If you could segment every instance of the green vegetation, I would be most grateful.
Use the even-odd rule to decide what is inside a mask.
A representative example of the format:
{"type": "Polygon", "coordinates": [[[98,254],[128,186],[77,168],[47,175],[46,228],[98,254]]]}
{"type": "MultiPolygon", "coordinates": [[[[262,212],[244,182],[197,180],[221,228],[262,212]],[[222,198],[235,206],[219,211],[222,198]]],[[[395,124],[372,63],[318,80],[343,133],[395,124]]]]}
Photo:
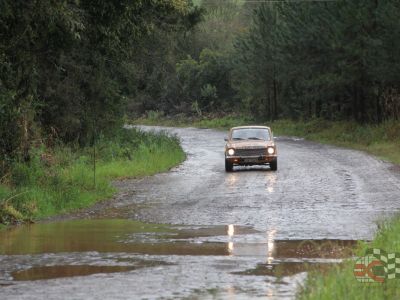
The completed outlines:
{"type": "MultiPolygon", "coordinates": [[[[328,273],[323,276],[317,273],[311,273],[308,277],[305,288],[300,291],[297,298],[302,300],[323,299],[361,299],[359,300],[368,299],[374,300],[389,299],[399,299],[400,293],[398,279],[387,280],[382,284],[371,284],[361,283],[357,281],[353,273],[354,264],[354,260],[348,260],[343,264],[332,268],[328,273]]],[[[379,248],[391,253],[400,252],[400,242],[398,238],[400,233],[400,219],[395,219],[381,224],[381,228],[374,240],[370,243],[366,244],[361,244],[356,254],[359,257],[364,256],[366,248],[379,248]]]]}
{"type": "Polygon", "coordinates": [[[93,147],[82,148],[78,147],[55,146],[51,148],[41,147],[36,148],[29,162],[13,162],[9,172],[2,177],[0,188],[0,224],[10,224],[40,218],[88,206],[99,200],[112,196],[115,190],[110,183],[112,179],[150,175],[161,171],[165,171],[182,161],[185,156],[176,137],[169,137],[164,134],[145,133],[135,130],[120,129],[114,133],[113,137],[100,136],[96,142],[96,179],[94,183],[94,156],[93,147]]]}
{"type": "Polygon", "coordinates": [[[35,146],[40,140],[49,141],[56,139],[67,145],[78,144],[83,148],[91,143],[94,133],[106,134],[123,125],[123,116],[128,110],[133,98],[139,99],[144,91],[158,91],[157,85],[160,81],[160,77],[167,76],[168,72],[160,73],[175,65],[175,59],[171,49],[179,47],[174,43],[197,22],[197,10],[189,5],[186,0],[157,0],[151,1],[111,0],[101,0],[59,1],[45,0],[23,1],[5,0],[0,2],[0,175],[6,173],[15,160],[29,161],[34,158],[35,146]]]}
{"type": "Polygon", "coordinates": [[[396,163],[400,163],[400,122],[390,121],[377,124],[368,124],[362,125],[355,122],[334,122],[321,119],[314,119],[306,122],[296,122],[285,120],[281,120],[270,123],[276,134],[283,135],[287,135],[304,137],[311,140],[323,143],[327,143],[336,145],[365,151],[386,160],[396,163]]]}
{"type": "MultiPolygon", "coordinates": [[[[178,0],[98,0],[62,1],[40,0],[2,0],[0,4],[0,226],[46,216],[83,207],[113,194],[114,190],[108,181],[114,178],[149,175],[170,168],[185,157],[175,139],[132,131],[120,131],[125,117],[138,118],[135,123],[177,126],[189,125],[226,129],[233,126],[267,122],[278,135],[294,135],[321,142],[359,149],[400,164],[400,59],[400,2],[395,0],[312,1],[178,0]],[[97,137],[96,185],[93,180],[92,170],[94,137],[97,137]]],[[[382,287],[370,288],[353,282],[350,262],[342,268],[335,269],[326,277],[311,276],[302,298],[399,298],[394,289],[395,282],[389,282],[382,287]]],[[[384,228],[373,242],[389,251],[399,250],[398,244],[394,244],[400,230],[399,222],[395,220],[384,228]]]]}
{"type": "Polygon", "coordinates": [[[400,3],[396,1],[355,0],[357,1],[332,1],[328,2],[308,1],[275,1],[261,4],[255,11],[248,32],[237,39],[234,71],[235,87],[244,105],[252,115],[270,119],[290,118],[299,119],[322,118],[330,120],[354,120],[360,122],[380,122],[388,119],[400,117],[399,86],[399,75],[400,61],[393,58],[393,53],[400,50],[399,32],[400,3]]]}
{"type": "Polygon", "coordinates": [[[185,127],[192,126],[200,128],[213,128],[217,129],[226,130],[233,126],[237,126],[249,124],[253,124],[255,120],[251,117],[233,114],[221,116],[209,116],[204,115],[200,117],[187,117],[186,115],[182,114],[171,117],[169,116],[164,116],[164,114],[157,111],[149,111],[145,117],[138,118],[131,121],[133,125],[134,124],[166,126],[177,127],[185,127]]]}
{"type": "Polygon", "coordinates": [[[168,169],[183,159],[183,154],[175,138],[171,140],[163,136],[146,135],[136,132],[127,133],[121,132],[125,114],[134,109],[133,100],[155,97],[165,88],[165,80],[175,68],[176,60],[186,58],[186,48],[173,52],[183,44],[182,40],[199,20],[200,11],[185,0],[154,0],[150,1],[114,0],[98,0],[62,1],[43,0],[23,1],[5,0],[0,2],[0,223],[8,224],[46,216],[86,206],[99,199],[109,197],[114,191],[109,183],[110,179],[128,176],[141,176],[168,169]],[[96,186],[93,182],[92,153],[95,136],[97,147],[96,186]]]}
{"type": "Polygon", "coordinates": [[[199,17],[185,37],[187,48],[180,47],[179,55],[175,55],[175,65],[170,64],[169,75],[161,78],[157,86],[163,86],[157,93],[143,91],[142,97],[133,100],[137,108],[133,116],[140,117],[151,111],[159,111],[167,115],[183,114],[189,117],[200,117],[206,114],[243,112],[257,118],[268,120],[290,119],[295,120],[323,119],[333,121],[354,121],[360,123],[379,123],[400,118],[399,96],[400,62],[396,56],[400,49],[399,27],[400,9],[398,1],[381,1],[369,0],[320,2],[316,1],[274,1],[259,3],[253,1],[195,1],[199,17]]]}
{"type": "Polygon", "coordinates": [[[250,125],[255,123],[252,119],[251,117],[248,117],[236,115],[230,115],[219,118],[203,118],[195,121],[193,124],[195,127],[204,128],[214,128],[222,130],[226,130],[232,127],[237,126],[246,125],[250,125]]]}
{"type": "MultiPolygon", "coordinates": [[[[201,1],[194,1],[195,6],[190,6],[191,20],[190,26],[183,32],[168,35],[166,40],[164,31],[156,39],[146,44],[148,51],[147,56],[140,56],[137,60],[143,63],[143,71],[147,76],[143,76],[137,94],[128,104],[130,117],[140,117],[150,111],[159,111],[166,115],[183,114],[187,117],[198,116],[216,111],[231,111],[239,102],[232,84],[233,65],[232,61],[235,41],[238,35],[246,31],[250,18],[251,5],[246,5],[244,1],[229,0],[201,1]],[[160,49],[168,49],[167,54],[159,55],[160,49]]],[[[138,72],[137,76],[141,76],[142,72],[138,72]]]]}

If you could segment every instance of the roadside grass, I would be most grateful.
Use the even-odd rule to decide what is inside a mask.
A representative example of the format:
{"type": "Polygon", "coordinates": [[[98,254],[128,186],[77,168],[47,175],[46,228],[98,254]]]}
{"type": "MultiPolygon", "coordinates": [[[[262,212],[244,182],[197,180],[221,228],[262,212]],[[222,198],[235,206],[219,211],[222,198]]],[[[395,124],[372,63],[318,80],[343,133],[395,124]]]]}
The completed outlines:
{"type": "MultiPolygon", "coordinates": [[[[280,120],[271,122],[257,121],[248,117],[226,116],[221,118],[208,118],[179,122],[180,126],[191,126],[213,128],[226,130],[234,126],[257,124],[270,126],[276,135],[303,137],[310,140],[364,151],[383,159],[400,165],[400,121],[390,121],[375,125],[361,125],[354,122],[335,122],[318,119],[303,121],[280,120]]],[[[387,280],[382,284],[368,284],[358,282],[353,273],[355,260],[349,259],[342,264],[333,267],[327,272],[323,274],[316,271],[309,273],[304,287],[299,290],[297,298],[301,300],[334,299],[340,300],[347,299],[369,299],[373,300],[390,299],[400,299],[400,281],[396,279],[387,280]]],[[[400,217],[398,216],[379,224],[379,229],[373,241],[368,243],[360,242],[355,254],[359,257],[363,257],[367,248],[380,248],[389,253],[400,253],[400,217]]],[[[152,120],[153,125],[156,121],[162,124],[162,120],[152,120]]]]}
{"type": "MultiPolygon", "coordinates": [[[[362,300],[367,299],[377,300],[386,299],[400,299],[400,285],[397,279],[388,279],[383,283],[362,283],[357,281],[353,273],[355,261],[350,258],[342,264],[331,268],[329,272],[323,276],[316,272],[310,273],[304,287],[298,293],[297,298],[301,300],[332,299],[358,299],[362,300]]],[[[384,250],[389,253],[400,252],[400,242],[399,238],[400,232],[400,219],[396,218],[382,223],[380,229],[373,241],[369,243],[361,243],[356,253],[358,257],[364,256],[366,248],[379,248],[384,250]]]]}
{"type": "Polygon", "coordinates": [[[249,117],[243,116],[238,116],[240,115],[236,116],[226,116],[219,118],[207,118],[196,120],[193,124],[193,126],[200,128],[213,128],[222,130],[226,130],[232,127],[239,126],[250,125],[254,123],[253,119],[249,117]]]}
{"type": "MultiPolygon", "coordinates": [[[[392,121],[374,125],[361,125],[354,122],[333,122],[316,119],[306,122],[296,122],[285,120],[281,120],[270,123],[276,134],[303,137],[307,139],[322,143],[330,144],[364,151],[383,159],[400,165],[400,122],[392,121]]],[[[324,276],[317,272],[310,272],[304,288],[299,293],[297,298],[303,300],[326,299],[369,299],[373,300],[384,299],[400,299],[400,286],[398,280],[387,280],[382,284],[368,284],[358,282],[353,273],[355,260],[349,259],[342,264],[333,267],[324,276]]],[[[367,248],[379,248],[391,253],[400,252],[400,217],[396,216],[379,224],[379,230],[371,243],[360,243],[356,256],[363,257],[367,248]]]]}
{"type": "Polygon", "coordinates": [[[127,177],[138,177],[150,175],[167,170],[183,161],[185,156],[177,138],[168,136],[162,133],[146,133],[133,129],[122,129],[112,137],[101,136],[96,143],[96,181],[94,181],[93,158],[93,148],[89,147],[82,149],[63,146],[57,146],[52,149],[47,149],[43,147],[36,149],[28,163],[17,162],[13,164],[9,172],[0,183],[0,224],[5,225],[29,221],[86,207],[97,201],[111,197],[116,191],[109,181],[127,177]]]}
{"type": "Polygon", "coordinates": [[[161,112],[149,111],[146,116],[136,119],[131,121],[132,124],[143,125],[161,126],[180,127],[187,127],[189,126],[201,128],[213,128],[223,130],[236,126],[247,125],[254,123],[253,119],[247,116],[237,115],[214,116],[214,115],[209,116],[197,117],[188,117],[181,114],[173,116],[165,116],[161,112]]]}
{"type": "Polygon", "coordinates": [[[365,151],[382,159],[395,163],[400,164],[400,121],[389,121],[381,124],[371,125],[361,125],[354,122],[342,121],[344,122],[335,122],[318,119],[314,119],[306,122],[297,122],[286,120],[280,120],[269,123],[276,134],[281,135],[298,136],[321,143],[332,144],[340,146],[365,151]]]}

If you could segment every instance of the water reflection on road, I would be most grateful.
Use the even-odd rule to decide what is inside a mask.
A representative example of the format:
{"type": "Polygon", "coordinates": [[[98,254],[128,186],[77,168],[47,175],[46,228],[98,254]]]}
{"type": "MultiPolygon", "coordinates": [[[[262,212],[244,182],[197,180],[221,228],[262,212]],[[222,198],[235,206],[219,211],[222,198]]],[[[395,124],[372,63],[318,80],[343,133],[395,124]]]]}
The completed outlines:
{"type": "Polygon", "coordinates": [[[274,237],[275,239],[276,230],[272,229],[267,232],[268,237],[267,244],[267,262],[268,264],[272,264],[274,257],[274,237]]]}
{"type": "MultiPolygon", "coordinates": [[[[227,188],[227,192],[237,190],[243,183],[246,184],[246,180],[241,177],[241,173],[237,172],[233,173],[229,173],[226,175],[225,184],[227,188]],[[240,182],[241,178],[243,181],[242,183],[240,182]]],[[[274,187],[276,183],[277,179],[277,174],[275,173],[270,172],[266,172],[263,179],[264,183],[265,189],[268,193],[273,193],[274,191],[274,187]]],[[[262,184],[262,181],[259,182],[262,184]]]]}
{"type": "MultiPolygon", "coordinates": [[[[157,128],[179,135],[188,158],[184,163],[170,172],[138,180],[134,179],[114,182],[120,193],[111,201],[103,202],[81,212],[64,217],[64,221],[23,226],[0,232],[0,299],[43,299],[44,290],[48,299],[134,299],[175,298],[238,299],[247,298],[292,299],[310,269],[325,270],[345,257],[350,257],[356,240],[372,239],[376,221],[399,210],[400,177],[391,170],[391,166],[360,152],[331,147],[289,138],[278,138],[279,160],[279,171],[271,172],[268,167],[236,167],[231,174],[224,171],[223,138],[225,134],[214,130],[157,128]]],[[[155,128],[141,127],[147,131],[155,128]]]]}
{"type": "MultiPolygon", "coordinates": [[[[340,261],[340,258],[350,256],[346,249],[354,245],[354,241],[329,241],[329,247],[325,247],[325,253],[321,252],[321,246],[328,241],[315,241],[310,244],[302,241],[275,241],[276,230],[261,232],[249,227],[230,224],[223,226],[173,226],[150,224],[127,220],[93,219],[95,220],[81,220],[23,226],[0,232],[0,282],[2,295],[7,295],[7,299],[19,299],[19,289],[23,287],[33,299],[39,299],[37,286],[42,284],[48,287],[47,280],[52,280],[52,285],[59,293],[72,286],[76,288],[82,284],[72,278],[85,276],[87,282],[95,286],[103,285],[105,278],[125,281],[136,280],[141,282],[140,288],[127,288],[128,294],[140,297],[144,293],[152,298],[162,292],[149,283],[159,276],[175,278],[179,278],[179,296],[192,296],[191,287],[198,286],[205,288],[198,296],[208,296],[202,292],[217,293],[220,297],[229,299],[238,295],[258,296],[285,295],[290,297],[295,289],[295,278],[301,275],[311,267],[321,268],[340,261]],[[107,277],[98,277],[107,273],[107,277]]],[[[177,293],[176,284],[171,284],[165,288],[172,293],[177,293]]],[[[108,286],[109,292],[117,292],[114,287],[108,286]]]]}

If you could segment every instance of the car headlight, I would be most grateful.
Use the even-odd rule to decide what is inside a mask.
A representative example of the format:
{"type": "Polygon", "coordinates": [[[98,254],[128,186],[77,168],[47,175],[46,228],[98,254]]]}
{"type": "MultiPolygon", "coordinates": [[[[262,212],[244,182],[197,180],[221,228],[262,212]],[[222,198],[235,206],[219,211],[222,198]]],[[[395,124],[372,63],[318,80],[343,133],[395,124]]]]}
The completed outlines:
{"type": "Polygon", "coordinates": [[[268,147],[267,150],[268,154],[272,155],[273,154],[275,153],[275,149],[272,147],[268,147]]]}
{"type": "Polygon", "coordinates": [[[234,149],[230,149],[227,151],[228,155],[232,156],[233,155],[234,155],[235,152],[234,149]]]}

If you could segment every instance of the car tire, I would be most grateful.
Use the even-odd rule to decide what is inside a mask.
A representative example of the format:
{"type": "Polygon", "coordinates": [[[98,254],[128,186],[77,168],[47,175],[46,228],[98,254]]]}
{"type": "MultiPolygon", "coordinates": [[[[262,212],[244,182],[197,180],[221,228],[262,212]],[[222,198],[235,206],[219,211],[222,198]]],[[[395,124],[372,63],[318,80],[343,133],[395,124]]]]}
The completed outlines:
{"type": "Polygon", "coordinates": [[[231,163],[227,160],[225,160],[225,168],[226,172],[232,172],[233,170],[233,163],[231,163]]]}
{"type": "Polygon", "coordinates": [[[270,162],[270,169],[273,171],[277,171],[277,158],[274,159],[274,160],[270,162]]]}

